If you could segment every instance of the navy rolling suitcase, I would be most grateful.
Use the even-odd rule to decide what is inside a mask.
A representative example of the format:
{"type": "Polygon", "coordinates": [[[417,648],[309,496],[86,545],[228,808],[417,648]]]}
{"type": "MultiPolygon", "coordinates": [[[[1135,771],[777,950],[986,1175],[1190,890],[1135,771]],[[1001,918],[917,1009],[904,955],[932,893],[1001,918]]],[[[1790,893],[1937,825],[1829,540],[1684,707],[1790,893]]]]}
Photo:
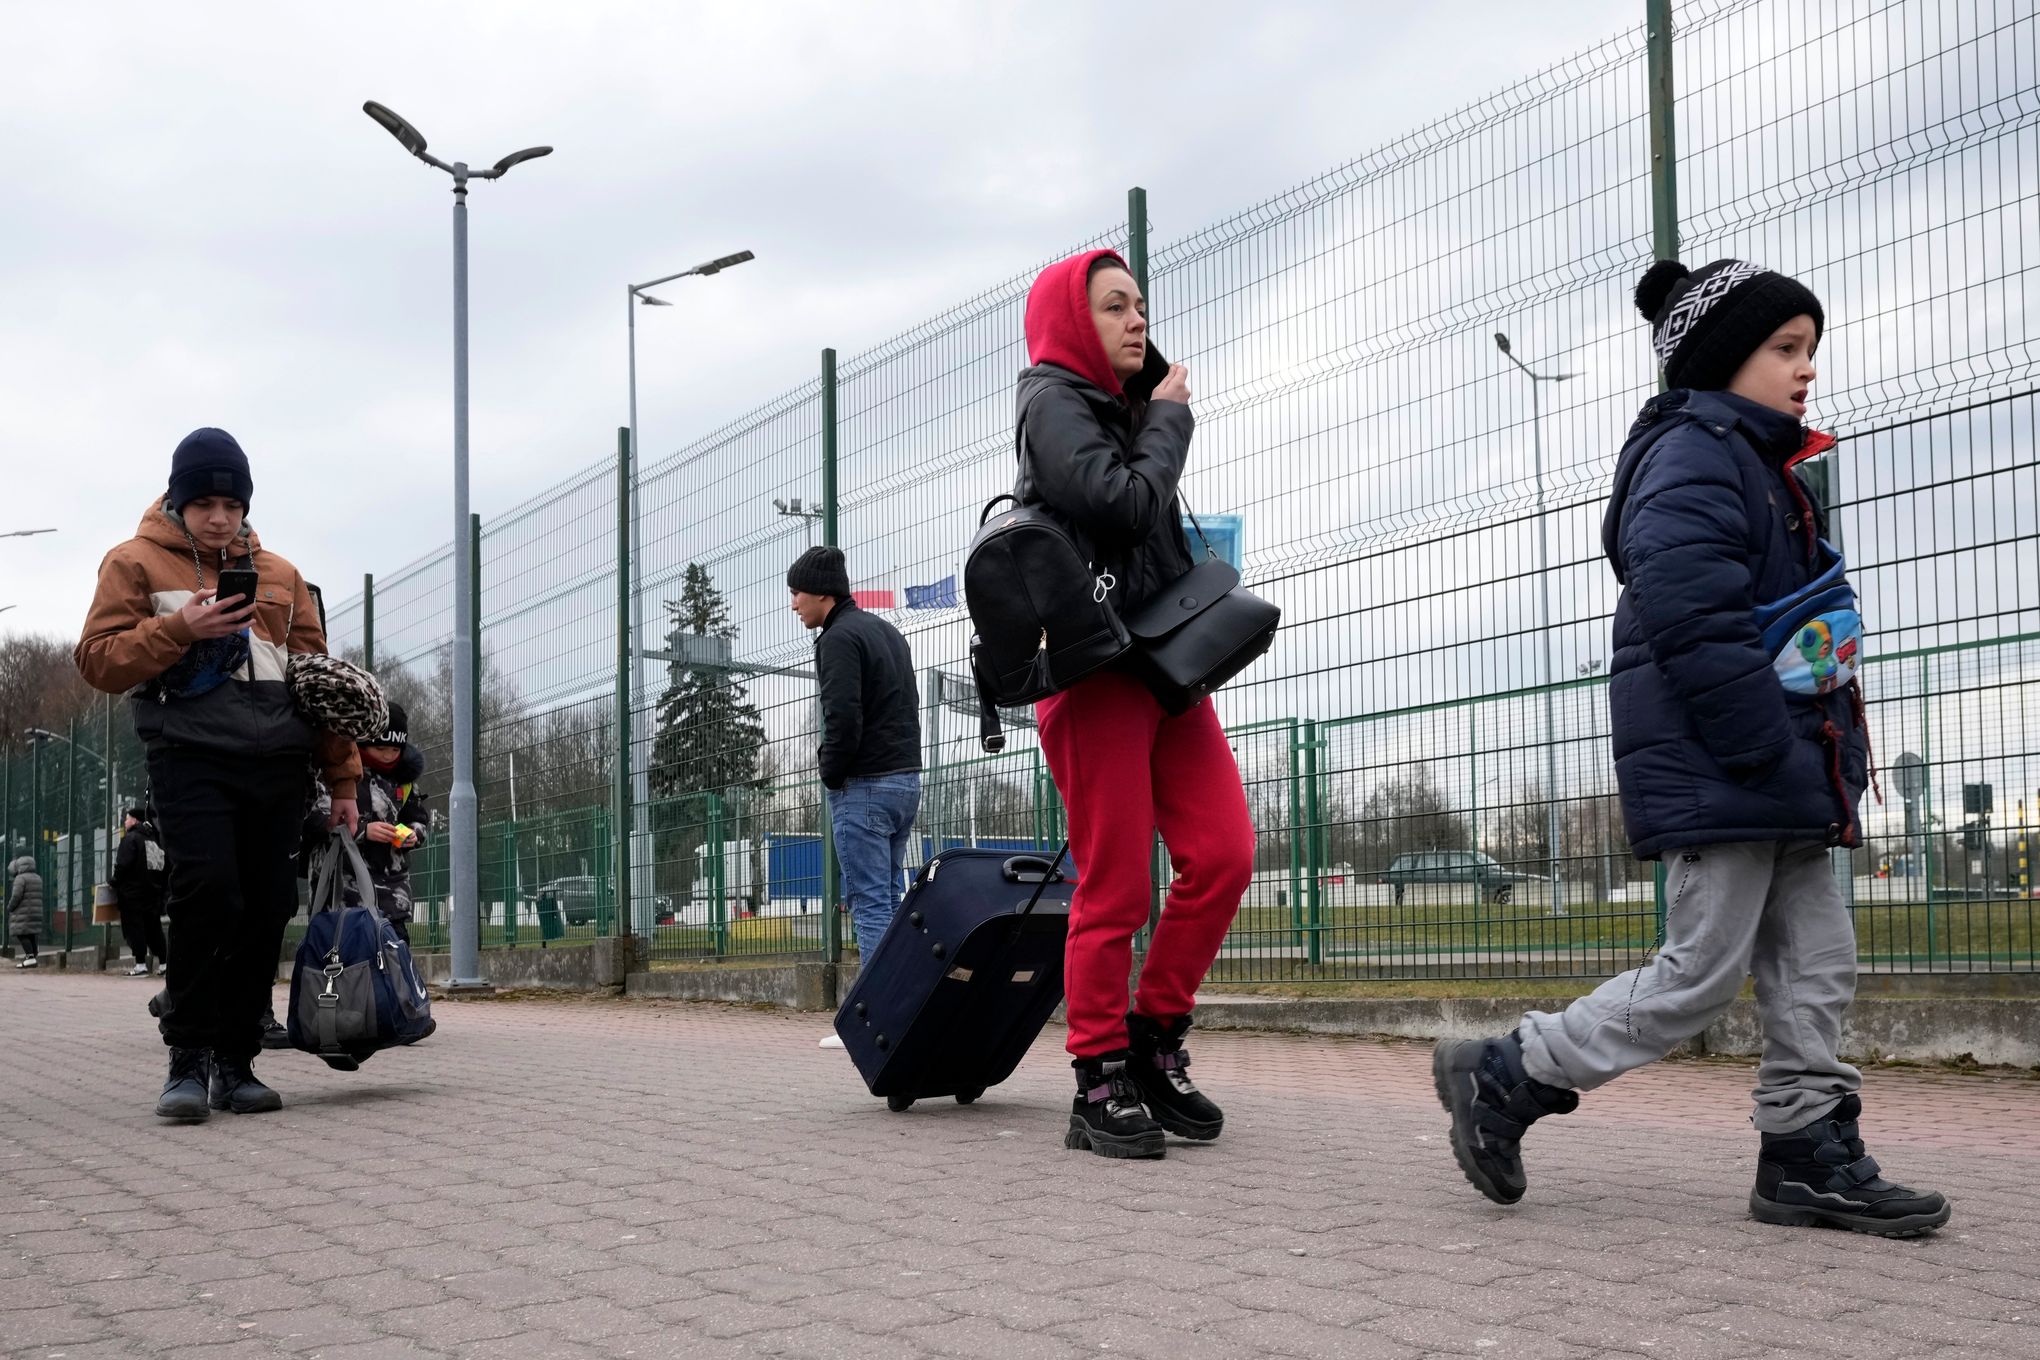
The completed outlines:
{"type": "Polygon", "coordinates": [[[924,865],[883,938],[835,1016],[836,1030],[871,1091],[898,1113],[922,1098],[949,1096],[966,1105],[1011,1074],[1063,996],[1064,949],[1073,882],[1060,871],[1068,847],[1054,858],[977,849],[944,850],[924,865]]]}

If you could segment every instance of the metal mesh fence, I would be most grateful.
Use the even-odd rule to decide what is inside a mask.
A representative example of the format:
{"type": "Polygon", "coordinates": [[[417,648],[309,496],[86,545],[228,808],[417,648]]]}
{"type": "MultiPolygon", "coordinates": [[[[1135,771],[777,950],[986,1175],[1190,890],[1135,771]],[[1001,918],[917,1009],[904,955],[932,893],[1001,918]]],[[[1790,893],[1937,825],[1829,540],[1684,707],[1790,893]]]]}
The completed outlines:
{"type": "MultiPolygon", "coordinates": [[[[1198,428],[1184,494],[1285,618],[1275,650],[1220,697],[1261,835],[1255,879],[1215,976],[1225,982],[1442,975],[1605,975],[1639,958],[1659,932],[1653,868],[1629,858],[1614,798],[1604,674],[1615,591],[1598,532],[1620,436],[1656,382],[1629,290],[1653,254],[1652,160],[1645,34],[1640,27],[1227,221],[1164,243],[1141,221],[1097,239],[1149,253],[1155,344],[1191,369],[1198,428]]],[[[1673,79],[1682,258],[1749,257],[1806,281],[1827,310],[1814,419],[1841,439],[1814,473],[1866,607],[1869,713],[1886,797],[1865,804],[1866,848],[1835,861],[1856,910],[1865,967],[1896,970],[2040,968],[2018,825],[2040,790],[2032,720],[2040,614],[2040,493],[2030,299],[2040,267],[2040,16],[2014,0],[1699,0],[1676,9],[1673,79]]],[[[662,959],[827,950],[811,644],[787,608],[786,565],[834,524],[857,590],[906,633],[921,671],[926,780],[917,855],[961,842],[1054,846],[1063,815],[1028,731],[993,760],[976,752],[959,561],[985,501],[1009,488],[1026,271],[668,456],[645,461],[639,489],[638,667],[629,677],[633,881],[619,892],[610,870],[618,500],[612,459],[484,525],[482,563],[484,910],[520,943],[540,940],[541,898],[589,903],[578,929],[634,929],[662,959]]],[[[443,552],[374,583],[375,660],[413,675],[443,790],[450,557],[443,552]]],[[[364,600],[333,610],[335,644],[362,646],[364,600]]]]}

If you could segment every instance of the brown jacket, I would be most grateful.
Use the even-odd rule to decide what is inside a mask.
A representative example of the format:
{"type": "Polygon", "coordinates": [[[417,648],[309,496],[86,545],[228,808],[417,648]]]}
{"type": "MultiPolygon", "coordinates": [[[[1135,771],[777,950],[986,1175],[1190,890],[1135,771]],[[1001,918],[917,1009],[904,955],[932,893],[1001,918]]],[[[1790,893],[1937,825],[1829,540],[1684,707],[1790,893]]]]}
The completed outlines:
{"type": "Polygon", "coordinates": [[[350,795],[361,772],[357,746],[345,736],[312,729],[295,711],[284,682],[288,654],[327,651],[317,606],[296,567],[263,547],[252,528],[244,528],[241,542],[211,561],[159,499],[146,509],[133,537],[111,550],[101,562],[96,593],[73,657],[86,682],[107,693],[128,693],[137,733],[144,740],[256,755],[314,754],[329,788],[350,795]],[[175,664],[194,640],[177,612],[194,596],[216,588],[220,570],[244,555],[261,579],[247,662],[228,682],[201,696],[163,700],[141,689],[175,664]]]}

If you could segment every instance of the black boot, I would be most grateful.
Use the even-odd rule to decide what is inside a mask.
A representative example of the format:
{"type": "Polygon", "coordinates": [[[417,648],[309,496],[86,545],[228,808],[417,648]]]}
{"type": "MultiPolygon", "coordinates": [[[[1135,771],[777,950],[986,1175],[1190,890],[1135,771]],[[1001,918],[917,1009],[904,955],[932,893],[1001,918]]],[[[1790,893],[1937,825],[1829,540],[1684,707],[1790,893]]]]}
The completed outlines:
{"type": "Polygon", "coordinates": [[[238,1114],[276,1111],[282,1108],[281,1096],[254,1076],[250,1061],[221,1059],[215,1056],[212,1068],[210,1091],[211,1108],[238,1114]]]}
{"type": "Polygon", "coordinates": [[[1090,1150],[1101,1156],[1126,1159],[1160,1159],[1167,1153],[1163,1127],[1150,1117],[1142,1104],[1138,1089],[1126,1070],[1127,1050],[1118,1051],[1073,1062],[1078,1086],[1065,1139],[1065,1148],[1090,1150]]]}
{"type": "Polygon", "coordinates": [[[287,1028],[278,1022],[272,1005],[264,1010],[260,1045],[265,1050],[277,1050],[288,1049],[292,1047],[287,1028]]]}
{"type": "Polygon", "coordinates": [[[1756,1184],[1749,1199],[1751,1215],[1762,1223],[1789,1226],[1831,1226],[1874,1235],[1899,1238],[1925,1234],[1949,1222],[1951,1203],[1937,1191],[1911,1189],[1882,1179],[1877,1161],[1868,1155],[1859,1135],[1860,1098],[1851,1093],[1823,1118],[1787,1134],[1762,1134],[1756,1184]]]}
{"type": "Polygon", "coordinates": [[[1518,1202],[1528,1186],[1518,1144],[1530,1124],[1548,1114],[1569,1114],[1578,1107],[1577,1093],[1531,1079],[1523,1067],[1521,1041],[1513,1033],[1499,1039],[1442,1041],[1434,1049],[1434,1083],[1439,1099],[1452,1116],[1450,1140],[1455,1157],[1466,1178],[1490,1200],[1502,1205],[1518,1202]]]}
{"type": "Polygon", "coordinates": [[[1181,1042],[1191,1023],[1187,1014],[1165,1023],[1131,1011],[1127,1018],[1131,1056],[1126,1069],[1151,1117],[1169,1132],[1188,1139],[1203,1141],[1217,1139],[1223,1128],[1223,1112],[1202,1093],[1186,1073],[1191,1061],[1181,1042]]]}
{"type": "Polygon", "coordinates": [[[208,1118],[207,1084],[210,1073],[209,1053],[205,1049],[173,1048],[169,1050],[168,1076],[155,1110],[158,1117],[178,1122],[191,1123],[202,1122],[208,1118]]]}

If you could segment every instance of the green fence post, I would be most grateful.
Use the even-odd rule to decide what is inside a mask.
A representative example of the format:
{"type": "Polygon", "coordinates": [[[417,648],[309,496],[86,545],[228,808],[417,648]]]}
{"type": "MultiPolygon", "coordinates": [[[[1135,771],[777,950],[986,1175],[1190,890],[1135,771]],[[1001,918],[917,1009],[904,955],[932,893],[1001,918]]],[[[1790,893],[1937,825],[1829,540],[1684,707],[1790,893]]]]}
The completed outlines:
{"type": "Polygon", "coordinates": [[[503,942],[506,947],[515,947],[517,943],[519,901],[516,889],[517,873],[517,827],[515,821],[507,820],[501,824],[502,869],[501,878],[505,903],[504,913],[503,942]]]}
{"type": "Polygon", "coordinates": [[[373,671],[375,664],[374,609],[374,578],[372,573],[363,573],[363,668],[373,671]]]}
{"type": "MultiPolygon", "coordinates": [[[[1928,971],[1932,969],[1935,941],[1934,914],[1935,837],[1933,813],[1931,657],[1922,654],[1920,661],[1922,788],[1921,802],[1924,809],[1924,914],[1926,958],[1928,971]]],[[[1908,929],[1908,947],[1911,942],[1908,929]]]]}
{"type": "Polygon", "coordinates": [[[1302,723],[1305,809],[1305,827],[1308,840],[1308,853],[1306,857],[1307,925],[1306,958],[1314,966],[1322,962],[1324,847],[1320,818],[1322,812],[1319,785],[1321,744],[1318,723],[1314,720],[1306,720],[1302,723]]]}
{"type": "Polygon", "coordinates": [[[1292,948],[1304,947],[1303,922],[1304,855],[1302,841],[1305,831],[1302,812],[1303,802],[1300,773],[1299,729],[1294,718],[1286,720],[1288,744],[1287,762],[1289,847],[1289,913],[1292,929],[1292,948]]]}
{"type": "Polygon", "coordinates": [[[68,750],[64,819],[70,844],[66,855],[63,879],[63,898],[65,905],[65,938],[66,968],[69,964],[68,956],[74,947],[74,930],[76,915],[76,874],[79,858],[77,840],[76,790],[77,780],[77,721],[74,716],[69,723],[67,740],[68,750]]]}
{"type": "Polygon", "coordinates": [[[1675,127],[1672,0],[1646,0],[1649,137],[1652,155],[1651,179],[1654,256],[1660,260],[1679,258],[1675,127]]]}
{"type": "MultiPolygon", "coordinates": [[[[821,423],[823,507],[823,545],[838,546],[838,458],[836,350],[826,347],[821,353],[821,423]]],[[[821,787],[817,771],[816,791],[821,803],[823,926],[823,960],[834,963],[840,959],[842,950],[842,926],[838,909],[839,871],[826,790],[821,787]]],[[[819,698],[815,709],[819,720],[819,698]]]]}
{"type": "MultiPolygon", "coordinates": [[[[631,432],[628,426],[618,428],[616,511],[616,643],[612,738],[615,754],[612,764],[609,861],[613,896],[619,901],[628,902],[630,875],[631,792],[632,788],[631,700],[632,658],[631,603],[635,565],[631,557],[631,454],[631,432]]],[[[619,913],[609,913],[597,908],[601,934],[624,934],[619,913]]]]}
{"type": "Polygon", "coordinates": [[[729,934],[722,798],[710,792],[706,797],[707,808],[706,865],[709,886],[712,928],[713,952],[719,957],[729,953],[729,934]]]}
{"type": "Polygon", "coordinates": [[[1146,194],[1144,188],[1136,186],[1128,191],[1128,242],[1127,261],[1130,271],[1143,294],[1148,292],[1148,222],[1146,194]]]}
{"type": "MultiPolygon", "coordinates": [[[[116,840],[114,829],[121,824],[115,780],[113,695],[107,693],[104,697],[104,715],[102,759],[104,777],[103,822],[105,829],[105,842],[102,866],[103,880],[111,892],[116,840]]],[[[111,924],[101,925],[99,932],[100,958],[103,969],[112,952],[113,929],[111,924]]]]}

